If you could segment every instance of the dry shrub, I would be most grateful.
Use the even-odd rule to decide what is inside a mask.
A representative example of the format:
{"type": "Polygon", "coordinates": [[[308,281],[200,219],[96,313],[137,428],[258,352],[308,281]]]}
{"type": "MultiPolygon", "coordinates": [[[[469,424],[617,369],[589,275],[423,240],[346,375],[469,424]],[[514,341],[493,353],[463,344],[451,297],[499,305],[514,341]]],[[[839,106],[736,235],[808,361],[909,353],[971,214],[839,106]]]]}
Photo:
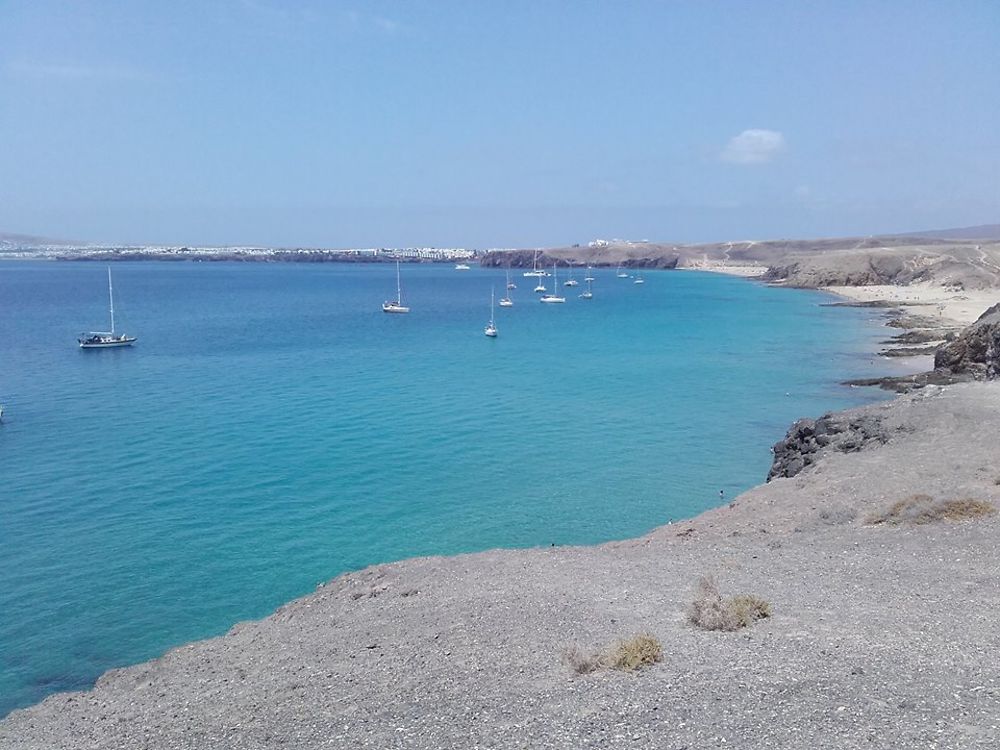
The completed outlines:
{"type": "Polygon", "coordinates": [[[734,631],[750,625],[757,620],[769,617],[771,613],[771,606],[769,602],[754,595],[740,595],[729,598],[723,598],[713,577],[707,576],[699,579],[696,597],[691,607],[688,620],[701,629],[716,631],[734,631]]]}
{"type": "Polygon", "coordinates": [[[643,633],[624,640],[620,640],[605,653],[601,660],[602,666],[623,671],[630,671],[659,662],[662,658],[662,647],[657,638],[647,633],[643,633]]]}
{"type": "Polygon", "coordinates": [[[882,524],[897,525],[905,523],[924,524],[940,521],[959,521],[978,518],[995,514],[997,510],[993,504],[986,501],[966,498],[962,499],[936,500],[927,494],[917,494],[895,502],[884,511],[868,517],[869,524],[882,524]]]}
{"type": "Polygon", "coordinates": [[[657,638],[646,632],[617,642],[603,652],[588,652],[575,645],[563,649],[562,660],[577,674],[587,674],[600,669],[614,669],[624,671],[633,671],[660,661],[662,657],[662,647],[657,638]]]}

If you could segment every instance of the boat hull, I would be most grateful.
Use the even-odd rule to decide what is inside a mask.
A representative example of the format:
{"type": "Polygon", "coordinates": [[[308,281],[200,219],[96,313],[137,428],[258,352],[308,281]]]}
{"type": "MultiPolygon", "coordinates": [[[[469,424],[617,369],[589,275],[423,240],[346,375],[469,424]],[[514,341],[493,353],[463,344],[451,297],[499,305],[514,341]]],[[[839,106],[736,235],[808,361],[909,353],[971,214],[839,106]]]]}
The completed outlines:
{"type": "Polygon", "coordinates": [[[120,340],[101,342],[94,342],[80,341],[79,345],[81,349],[99,349],[116,348],[129,347],[136,343],[137,337],[127,337],[120,340]]]}
{"type": "Polygon", "coordinates": [[[410,308],[405,306],[397,305],[386,305],[384,304],[382,308],[384,313],[395,314],[405,314],[410,312],[410,308]]]}

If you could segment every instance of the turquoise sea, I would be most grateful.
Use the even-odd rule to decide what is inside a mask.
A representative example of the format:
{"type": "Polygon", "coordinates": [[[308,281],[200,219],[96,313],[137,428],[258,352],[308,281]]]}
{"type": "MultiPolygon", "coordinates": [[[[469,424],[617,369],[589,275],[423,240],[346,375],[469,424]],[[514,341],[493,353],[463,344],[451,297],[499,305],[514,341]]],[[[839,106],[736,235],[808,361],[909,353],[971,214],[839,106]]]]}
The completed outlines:
{"type": "Polygon", "coordinates": [[[185,263],[114,263],[119,327],[140,337],[134,350],[80,351],[75,340],[79,331],[106,326],[106,269],[101,263],[7,262],[0,265],[0,401],[8,406],[0,436],[0,715],[60,690],[86,688],[106,669],[148,659],[177,644],[222,633],[236,621],[260,617],[341,572],[410,556],[521,546],[589,543],[634,536],[672,519],[691,516],[763,480],[770,463],[769,449],[794,419],[885,397],[878,390],[843,388],[838,380],[887,372],[870,354],[885,330],[867,310],[821,307],[827,296],[697,272],[646,272],[643,287],[599,269],[591,302],[568,288],[566,305],[541,305],[531,291],[535,280],[516,275],[515,308],[497,310],[499,339],[485,338],[491,285],[503,294],[504,273],[482,268],[458,273],[449,265],[403,265],[403,296],[413,309],[409,316],[384,315],[379,304],[396,290],[392,265],[185,263]]]}

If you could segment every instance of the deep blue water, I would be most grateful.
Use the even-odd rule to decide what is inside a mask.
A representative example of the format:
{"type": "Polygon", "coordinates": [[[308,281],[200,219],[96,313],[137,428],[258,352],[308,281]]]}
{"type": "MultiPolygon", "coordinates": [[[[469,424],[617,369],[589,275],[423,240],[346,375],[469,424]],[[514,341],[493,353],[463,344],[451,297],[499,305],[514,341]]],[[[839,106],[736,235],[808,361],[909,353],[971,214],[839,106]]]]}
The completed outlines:
{"type": "Polygon", "coordinates": [[[497,310],[500,338],[485,338],[491,284],[503,294],[504,274],[483,269],[460,273],[447,266],[403,265],[404,299],[414,307],[410,316],[385,316],[379,303],[395,291],[394,267],[386,265],[320,265],[121,263],[113,265],[120,327],[141,337],[135,349],[85,352],[74,345],[78,332],[107,325],[104,264],[8,262],[0,265],[0,399],[9,409],[0,431],[0,715],[55,691],[87,687],[104,670],[154,657],[173,645],[223,632],[236,621],[259,617],[343,571],[409,556],[520,546],[589,543],[637,535],[669,520],[690,516],[763,480],[770,462],[769,447],[795,418],[884,397],[878,391],[837,386],[842,378],[886,372],[867,354],[884,331],[866,310],[823,307],[820,293],[768,288],[736,278],[691,272],[647,273],[642,287],[598,269],[593,301],[580,301],[570,289],[567,305],[540,305],[531,291],[534,280],[516,276],[515,308],[497,310]]]}

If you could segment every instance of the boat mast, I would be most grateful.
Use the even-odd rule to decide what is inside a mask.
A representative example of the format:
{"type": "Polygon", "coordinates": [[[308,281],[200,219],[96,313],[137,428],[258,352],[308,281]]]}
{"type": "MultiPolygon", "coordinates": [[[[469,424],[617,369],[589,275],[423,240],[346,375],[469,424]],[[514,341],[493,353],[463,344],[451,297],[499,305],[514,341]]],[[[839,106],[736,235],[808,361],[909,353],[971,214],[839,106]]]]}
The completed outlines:
{"type": "Polygon", "coordinates": [[[108,273],[109,293],[109,303],[111,327],[110,333],[114,334],[115,328],[113,298],[112,280],[110,264],[107,268],[108,273]]]}
{"type": "Polygon", "coordinates": [[[401,307],[401,294],[400,275],[400,271],[399,260],[397,260],[397,305],[401,307]]]}
{"type": "Polygon", "coordinates": [[[491,288],[491,313],[490,324],[493,325],[494,323],[494,306],[495,288],[491,288]]]}

